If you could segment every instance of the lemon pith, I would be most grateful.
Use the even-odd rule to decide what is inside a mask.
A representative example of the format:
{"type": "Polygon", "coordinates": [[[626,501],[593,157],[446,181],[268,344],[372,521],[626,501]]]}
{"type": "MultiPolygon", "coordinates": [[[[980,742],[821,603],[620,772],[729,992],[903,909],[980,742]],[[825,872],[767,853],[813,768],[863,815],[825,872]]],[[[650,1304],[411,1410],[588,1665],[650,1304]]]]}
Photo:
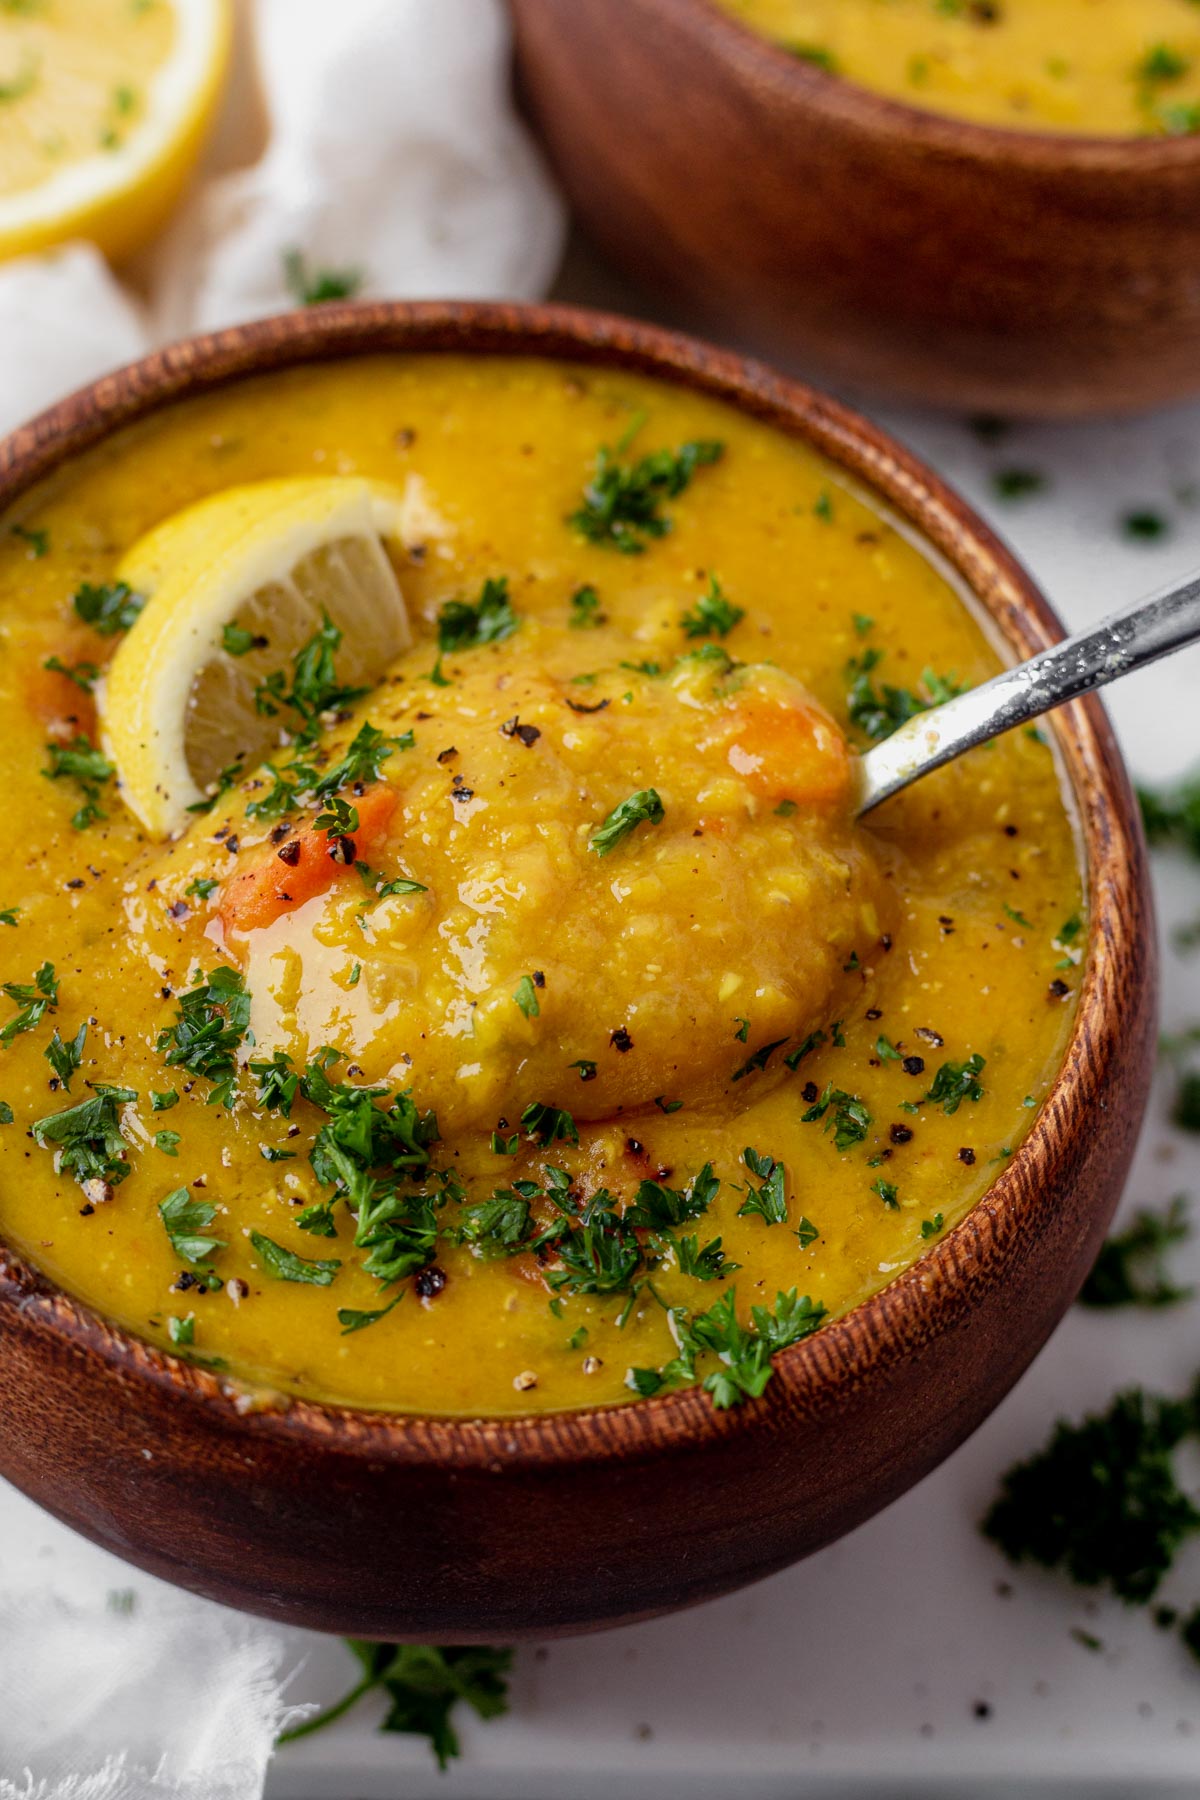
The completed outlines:
{"type": "Polygon", "coordinates": [[[223,769],[237,762],[251,768],[280,742],[279,721],[258,711],[254,692],[268,674],[283,668],[328,615],[344,637],[338,651],[338,675],[349,684],[370,683],[412,639],[404,602],[384,541],[403,541],[406,504],[401,491],[357,478],[304,478],[257,483],[220,492],[162,523],[133,546],[116,575],[146,601],[97,690],[105,747],[117,767],[124,801],[152,833],[163,837],[179,829],[223,769]],[[223,633],[235,624],[253,637],[254,647],[239,656],[224,647],[223,633]]]}

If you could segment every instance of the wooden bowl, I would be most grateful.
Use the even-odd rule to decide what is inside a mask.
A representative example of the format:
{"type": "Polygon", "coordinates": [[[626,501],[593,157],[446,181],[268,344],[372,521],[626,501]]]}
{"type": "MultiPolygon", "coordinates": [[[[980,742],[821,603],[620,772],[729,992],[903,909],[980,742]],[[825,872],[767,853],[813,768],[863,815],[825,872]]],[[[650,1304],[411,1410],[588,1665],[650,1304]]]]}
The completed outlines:
{"type": "MultiPolygon", "coordinates": [[[[1156,960],[1145,856],[1135,802],[1103,710],[1094,697],[1061,710],[1053,722],[1075,797],[1089,870],[1090,939],[1077,1019],[1064,1066],[1027,1139],[968,1218],[879,1294],[780,1357],[764,1398],[723,1414],[697,1389],[594,1412],[499,1420],[394,1417],[296,1402],[254,1411],[230,1384],[118,1330],[0,1249],[0,1473],[77,1530],[159,1576],[254,1613],[344,1634],[446,1642],[537,1637],[641,1618],[717,1595],[793,1562],[863,1521],[927,1473],[978,1425],[1023,1371],[1071,1302],[1099,1247],[1133,1150],[1153,1066],[1156,960]]],[[[433,303],[328,306],[181,343],[93,384],[0,443],[0,507],[101,438],[172,403],[267,369],[389,351],[515,353],[632,368],[719,398],[817,448],[906,520],[959,573],[1015,656],[1027,656],[1062,634],[1054,614],[1008,552],[934,474],[859,416],[768,369],[650,326],[562,308],[433,303]]]]}
{"type": "Polygon", "coordinates": [[[1174,403],[1200,391],[1200,139],[1090,139],[978,126],[880,97],[795,58],[703,0],[620,0],[618,30],[612,0],[511,0],[524,102],[579,216],[610,260],[686,307],[686,318],[837,380],[947,406],[1030,416],[1084,416],[1174,403]]]}

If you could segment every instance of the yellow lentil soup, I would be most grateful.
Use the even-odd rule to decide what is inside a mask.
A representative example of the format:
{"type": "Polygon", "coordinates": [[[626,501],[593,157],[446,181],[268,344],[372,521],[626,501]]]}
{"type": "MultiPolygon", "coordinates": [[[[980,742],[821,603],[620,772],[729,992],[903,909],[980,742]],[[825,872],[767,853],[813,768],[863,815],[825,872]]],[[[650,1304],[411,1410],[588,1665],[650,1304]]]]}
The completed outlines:
{"type": "Polygon", "coordinates": [[[1200,18],[1193,0],[716,0],[720,6],[794,54],[866,88],[919,107],[989,125],[1084,135],[1129,136],[1191,133],[1200,128],[1200,18]]]}
{"type": "MultiPolygon", "coordinates": [[[[273,374],[178,406],[116,436],[26,496],[0,528],[4,780],[15,856],[0,903],[5,1015],[0,1023],[0,1232],[65,1289],[140,1335],[259,1389],[393,1410],[491,1414],[618,1402],[697,1379],[722,1406],[763,1390],[773,1354],[878,1290],[964,1216],[1019,1144],[1059,1067],[1071,1025],[1085,933],[1075,837],[1047,736],[1018,731],[929,778],[860,826],[853,818],[853,756],[916,711],[999,666],[982,627],[935,565],[809,449],[711,400],[622,371],[442,355],[376,358],[273,374]],[[113,774],[121,674],[158,604],[117,577],[137,539],[206,497],[294,477],[364,478],[396,501],[390,553],[412,639],[359,694],[331,621],[287,657],[244,618],[224,627],[224,649],[254,673],[256,748],[208,777],[204,796],[167,836],[139,824],[133,784],[113,774]]],[[[207,543],[201,513],[149,545],[207,543]]]]}

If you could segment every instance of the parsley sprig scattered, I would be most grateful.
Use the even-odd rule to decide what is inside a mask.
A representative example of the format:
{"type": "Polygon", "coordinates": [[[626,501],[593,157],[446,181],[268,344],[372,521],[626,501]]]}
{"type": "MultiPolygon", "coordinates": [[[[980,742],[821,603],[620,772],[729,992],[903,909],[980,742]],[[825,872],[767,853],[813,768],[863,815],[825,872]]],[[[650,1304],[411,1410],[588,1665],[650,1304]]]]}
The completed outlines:
{"type": "Polygon", "coordinates": [[[426,1736],[441,1770],[460,1753],[459,1741],[450,1719],[454,1708],[461,1700],[485,1721],[507,1711],[507,1676],[512,1660],[512,1650],[481,1646],[442,1647],[369,1642],[346,1640],[364,1672],[348,1693],[330,1707],[281,1734],[280,1745],[308,1736],[342,1717],[368,1693],[381,1690],[388,1699],[388,1710],[380,1726],[381,1731],[426,1736]]]}

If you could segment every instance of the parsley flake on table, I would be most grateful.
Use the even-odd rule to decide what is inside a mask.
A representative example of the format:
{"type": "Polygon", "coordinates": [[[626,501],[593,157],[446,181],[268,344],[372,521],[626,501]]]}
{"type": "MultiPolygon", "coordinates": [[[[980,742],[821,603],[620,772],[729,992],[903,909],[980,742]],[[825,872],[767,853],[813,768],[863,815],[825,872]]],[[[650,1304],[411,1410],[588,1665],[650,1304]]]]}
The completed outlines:
{"type": "Polygon", "coordinates": [[[1111,1237],[1103,1246],[1080,1293],[1079,1304],[1092,1309],[1109,1309],[1125,1306],[1160,1309],[1190,1299],[1194,1289],[1177,1285],[1169,1280],[1165,1262],[1170,1251],[1190,1237],[1186,1198],[1177,1195],[1162,1214],[1141,1210],[1126,1230],[1111,1237]]]}
{"type": "Polygon", "coordinates": [[[360,291],[364,279],[363,272],[356,268],[309,267],[307,259],[302,250],[292,247],[282,253],[284,279],[288,292],[297,305],[306,307],[354,297],[360,291]]]}

